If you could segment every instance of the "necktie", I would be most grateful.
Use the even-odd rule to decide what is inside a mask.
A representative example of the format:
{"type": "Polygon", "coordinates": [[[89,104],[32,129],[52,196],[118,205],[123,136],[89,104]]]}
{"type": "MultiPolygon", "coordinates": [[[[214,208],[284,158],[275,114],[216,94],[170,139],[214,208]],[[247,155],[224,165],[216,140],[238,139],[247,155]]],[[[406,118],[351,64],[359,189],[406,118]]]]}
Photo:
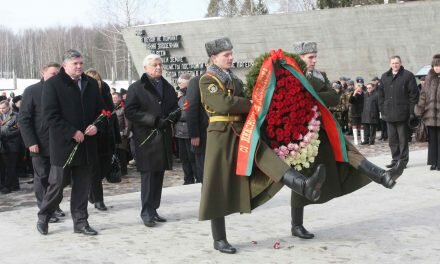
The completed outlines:
{"type": "Polygon", "coordinates": [[[80,79],[73,79],[73,81],[80,91],[83,89],[80,87],[80,82],[79,84],[80,79]]]}

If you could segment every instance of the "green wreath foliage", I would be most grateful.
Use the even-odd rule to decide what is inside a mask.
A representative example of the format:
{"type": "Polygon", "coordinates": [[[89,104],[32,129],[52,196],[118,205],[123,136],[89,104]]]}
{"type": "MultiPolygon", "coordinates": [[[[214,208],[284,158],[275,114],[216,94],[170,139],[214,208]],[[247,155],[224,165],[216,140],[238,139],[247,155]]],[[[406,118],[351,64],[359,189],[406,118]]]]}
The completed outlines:
{"type": "MultiPolygon", "coordinates": [[[[253,65],[248,72],[245,77],[246,79],[246,83],[244,93],[247,98],[251,98],[252,96],[253,89],[254,87],[260,71],[261,66],[264,60],[270,56],[270,54],[269,53],[265,53],[256,58],[253,65]]],[[[298,64],[300,68],[305,74],[306,70],[306,65],[304,61],[296,54],[290,53],[283,51],[283,54],[287,57],[293,58],[298,64]]],[[[280,67],[278,62],[275,66],[275,68],[280,67]]]]}

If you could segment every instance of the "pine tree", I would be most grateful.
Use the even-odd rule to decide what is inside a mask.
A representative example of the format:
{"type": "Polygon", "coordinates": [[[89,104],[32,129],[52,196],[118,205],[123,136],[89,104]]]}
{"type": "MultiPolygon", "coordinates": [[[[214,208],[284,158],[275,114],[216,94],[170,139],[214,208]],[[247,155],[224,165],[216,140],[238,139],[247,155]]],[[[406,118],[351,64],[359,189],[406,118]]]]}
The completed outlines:
{"type": "Polygon", "coordinates": [[[224,9],[225,15],[227,17],[234,17],[238,15],[239,15],[239,10],[237,5],[237,1],[235,0],[228,0],[226,5],[224,9]]]}
{"type": "Polygon", "coordinates": [[[254,4],[252,0],[245,0],[241,7],[240,14],[240,15],[244,16],[248,16],[253,15],[254,12],[253,7],[254,4]]]}
{"type": "Polygon", "coordinates": [[[256,5],[254,9],[254,15],[264,15],[269,14],[269,11],[266,5],[264,0],[258,0],[256,5]]]}
{"type": "Polygon", "coordinates": [[[210,0],[208,7],[206,16],[204,17],[217,17],[221,15],[221,9],[223,5],[223,1],[221,0],[210,0]]]}

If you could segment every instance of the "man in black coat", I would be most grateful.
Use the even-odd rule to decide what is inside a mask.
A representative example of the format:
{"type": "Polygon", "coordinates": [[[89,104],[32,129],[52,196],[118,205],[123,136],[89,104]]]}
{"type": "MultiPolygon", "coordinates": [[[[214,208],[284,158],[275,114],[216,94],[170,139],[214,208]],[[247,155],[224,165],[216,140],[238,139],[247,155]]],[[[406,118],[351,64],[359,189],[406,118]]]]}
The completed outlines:
{"type": "Polygon", "coordinates": [[[72,185],[71,198],[71,213],[74,224],[74,232],[89,235],[97,235],[96,231],[89,226],[87,209],[89,192],[93,173],[93,164],[96,164],[98,158],[96,136],[100,123],[94,123],[104,107],[100,96],[97,81],[83,73],[83,59],[81,53],[75,50],[68,50],[63,57],[63,66],[58,74],[45,82],[42,95],[43,117],[49,128],[49,143],[51,167],[49,177],[49,184],[38,214],[37,230],[45,236],[48,232],[48,221],[62,199],[63,187],[63,179],[70,176],[72,185]],[[72,158],[71,162],[67,162],[76,145],[78,147],[72,158]]]}
{"type": "Polygon", "coordinates": [[[389,145],[391,150],[392,158],[391,164],[387,165],[388,168],[392,168],[397,164],[403,168],[407,165],[409,157],[408,140],[408,122],[415,119],[414,109],[415,105],[418,101],[419,94],[415,77],[410,71],[406,70],[401,65],[401,58],[398,56],[392,56],[390,59],[390,69],[382,75],[378,92],[379,108],[382,119],[387,122],[389,145]]]}
{"type": "Polygon", "coordinates": [[[206,112],[201,103],[201,99],[199,86],[200,76],[196,76],[189,81],[186,97],[187,101],[187,109],[185,109],[187,116],[188,133],[191,140],[192,149],[195,155],[196,163],[196,176],[197,182],[203,182],[204,159],[205,155],[207,129],[209,122],[206,112]]]}
{"type": "MultiPolygon", "coordinates": [[[[40,208],[45,193],[49,184],[48,180],[50,168],[49,147],[49,132],[47,127],[43,121],[42,106],[42,94],[44,82],[58,73],[61,66],[57,63],[49,63],[43,67],[41,74],[42,74],[42,78],[39,82],[27,87],[24,91],[20,110],[19,121],[20,131],[25,145],[29,150],[32,159],[32,163],[34,171],[34,190],[37,201],[38,208],[40,208]]],[[[64,214],[58,207],[55,212],[55,216],[64,216],[64,214]]],[[[58,219],[54,217],[50,220],[55,223],[58,219]]]]}
{"type": "Polygon", "coordinates": [[[136,159],[137,170],[141,173],[141,196],[142,204],[141,217],[145,225],[149,227],[155,226],[157,222],[165,222],[166,220],[158,215],[157,210],[160,204],[164,174],[164,170],[172,170],[172,144],[171,125],[177,121],[181,112],[178,111],[177,96],[173,86],[162,77],[162,61],[159,55],[151,54],[144,58],[143,64],[145,72],[141,77],[141,79],[132,84],[128,89],[125,107],[125,114],[127,119],[132,122],[133,128],[133,137],[135,145],[136,159]],[[146,140],[149,135],[152,136],[146,140]]]}

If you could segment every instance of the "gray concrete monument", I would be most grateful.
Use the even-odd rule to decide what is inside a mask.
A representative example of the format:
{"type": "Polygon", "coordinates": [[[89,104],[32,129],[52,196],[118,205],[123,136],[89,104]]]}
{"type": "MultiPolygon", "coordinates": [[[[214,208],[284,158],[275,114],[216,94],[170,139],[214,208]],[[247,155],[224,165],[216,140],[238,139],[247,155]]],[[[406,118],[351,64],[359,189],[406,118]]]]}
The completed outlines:
{"type": "Polygon", "coordinates": [[[292,52],[293,43],[304,40],[316,41],[318,45],[319,57],[317,68],[327,72],[331,80],[336,79],[340,76],[348,76],[352,78],[362,76],[368,81],[374,76],[381,74],[389,68],[389,56],[400,54],[404,68],[414,72],[424,65],[429,64],[433,54],[440,53],[440,29],[437,25],[440,20],[440,1],[419,2],[321,10],[293,13],[231,18],[212,18],[194,21],[178,22],[131,27],[124,31],[124,36],[138,72],[142,73],[142,61],[146,54],[154,52],[164,57],[168,74],[167,79],[174,80],[183,72],[190,71],[197,76],[207,60],[207,56],[204,46],[205,42],[224,36],[229,37],[234,45],[234,55],[238,68],[236,72],[240,77],[244,76],[247,68],[257,56],[272,49],[281,49],[292,52]]]}

